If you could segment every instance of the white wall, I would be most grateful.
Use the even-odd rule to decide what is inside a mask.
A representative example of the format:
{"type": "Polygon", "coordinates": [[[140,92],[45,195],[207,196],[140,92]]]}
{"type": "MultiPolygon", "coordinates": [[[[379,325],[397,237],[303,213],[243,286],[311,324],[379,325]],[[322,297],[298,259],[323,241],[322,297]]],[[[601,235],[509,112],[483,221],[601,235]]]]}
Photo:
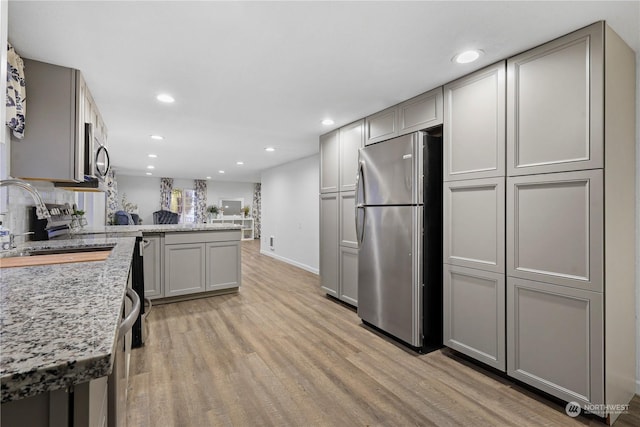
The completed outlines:
{"type": "Polygon", "coordinates": [[[267,170],[262,172],[262,212],[261,253],[271,256],[318,274],[319,270],[319,205],[318,199],[319,177],[319,155],[315,155],[267,170]],[[269,246],[269,239],[272,235],[276,240],[272,251],[269,246]]]}
{"type": "MultiPolygon", "coordinates": [[[[116,172],[116,179],[118,191],[118,201],[121,202],[123,194],[126,194],[127,201],[138,206],[138,213],[144,224],[153,224],[153,212],[160,210],[160,178],[156,177],[148,177],[120,175],[116,172]]],[[[221,198],[244,198],[245,205],[252,205],[254,183],[213,181],[211,180],[207,182],[207,205],[218,204],[221,198]]],[[[194,189],[194,181],[187,179],[175,179],[173,187],[177,189],[194,189]]]]}

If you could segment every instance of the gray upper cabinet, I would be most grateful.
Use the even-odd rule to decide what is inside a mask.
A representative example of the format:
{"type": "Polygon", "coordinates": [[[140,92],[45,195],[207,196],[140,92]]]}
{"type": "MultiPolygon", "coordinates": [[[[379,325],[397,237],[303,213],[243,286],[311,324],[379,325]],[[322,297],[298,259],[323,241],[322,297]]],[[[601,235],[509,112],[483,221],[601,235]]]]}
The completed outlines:
{"type": "Polygon", "coordinates": [[[507,360],[508,374],[515,378],[566,401],[574,401],[583,404],[604,402],[604,369],[603,294],[509,277],[507,283],[507,360]]]}
{"type": "Polygon", "coordinates": [[[599,168],[603,168],[603,127],[604,75],[603,22],[599,22],[507,60],[507,171],[509,176],[599,168]]]}
{"type": "Polygon", "coordinates": [[[357,173],[358,150],[364,146],[364,120],[360,120],[343,127],[339,129],[339,187],[340,191],[350,191],[355,190],[355,186],[357,173]]]}
{"type": "Polygon", "coordinates": [[[371,144],[392,138],[398,135],[398,110],[397,106],[394,106],[367,117],[365,119],[365,145],[371,144]]]}
{"type": "Polygon", "coordinates": [[[327,134],[320,136],[320,193],[339,192],[339,140],[338,131],[336,130],[327,134]]]}
{"type": "Polygon", "coordinates": [[[599,292],[603,292],[603,170],[582,171],[507,178],[507,275],[599,292]]]}
{"type": "Polygon", "coordinates": [[[398,135],[402,135],[439,125],[443,123],[443,89],[440,87],[408,100],[398,105],[398,135]]]}
{"type": "Polygon", "coordinates": [[[339,193],[320,194],[320,276],[322,289],[329,294],[335,297],[339,297],[339,256],[338,252],[339,248],[339,193]]]}
{"type": "Polygon", "coordinates": [[[504,178],[488,178],[475,180],[446,182],[444,186],[444,212],[443,216],[444,238],[444,262],[449,264],[481,269],[487,271],[504,274],[505,270],[505,187],[504,178]]]}
{"type": "Polygon", "coordinates": [[[24,139],[12,144],[11,151],[10,174],[15,177],[57,181],[78,182],[84,180],[84,119],[86,86],[81,74],[78,70],[32,60],[25,59],[25,77],[28,82],[28,113],[24,139]]]}
{"type": "Polygon", "coordinates": [[[160,235],[154,236],[144,235],[143,242],[144,247],[143,252],[144,281],[145,283],[145,297],[153,299],[154,298],[163,297],[162,280],[162,236],[160,235]]]}
{"type": "Polygon", "coordinates": [[[444,86],[444,108],[445,114],[444,131],[444,181],[505,176],[505,110],[506,106],[505,93],[506,88],[505,73],[505,62],[503,61],[457,80],[444,86]]]}
{"type": "Polygon", "coordinates": [[[505,372],[506,367],[505,358],[505,274],[498,274],[484,271],[445,264],[443,274],[444,282],[443,286],[444,318],[443,343],[447,346],[505,372]]]}

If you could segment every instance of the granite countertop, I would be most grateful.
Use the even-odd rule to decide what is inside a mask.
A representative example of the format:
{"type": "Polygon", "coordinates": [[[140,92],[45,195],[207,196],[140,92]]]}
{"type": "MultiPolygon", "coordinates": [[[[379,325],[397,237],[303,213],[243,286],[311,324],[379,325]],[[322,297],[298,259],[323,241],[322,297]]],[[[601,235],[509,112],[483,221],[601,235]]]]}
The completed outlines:
{"type": "Polygon", "coordinates": [[[135,242],[135,237],[112,238],[94,237],[84,239],[76,237],[72,240],[62,240],[30,242],[20,245],[13,252],[35,249],[102,246],[111,244],[115,245],[108,258],[103,261],[10,268],[2,268],[0,275],[0,375],[1,403],[7,402],[66,387],[111,374],[117,335],[135,242]]]}
{"type": "Polygon", "coordinates": [[[74,230],[74,234],[99,234],[136,232],[149,233],[187,232],[196,231],[214,231],[237,230],[241,230],[242,226],[238,224],[226,223],[213,223],[209,224],[168,224],[146,225],[117,225],[105,226],[85,227],[78,230],[74,230]]]}

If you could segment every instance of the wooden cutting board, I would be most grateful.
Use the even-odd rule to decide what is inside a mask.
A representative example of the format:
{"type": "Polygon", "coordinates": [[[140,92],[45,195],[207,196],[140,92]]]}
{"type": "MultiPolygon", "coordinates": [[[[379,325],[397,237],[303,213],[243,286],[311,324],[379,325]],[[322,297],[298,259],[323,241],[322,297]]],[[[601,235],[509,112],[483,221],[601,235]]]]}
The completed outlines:
{"type": "Polygon", "coordinates": [[[92,252],[85,252],[61,254],[38,255],[18,257],[0,258],[0,268],[19,267],[43,265],[98,261],[104,261],[109,255],[111,251],[94,251],[92,252]]]}

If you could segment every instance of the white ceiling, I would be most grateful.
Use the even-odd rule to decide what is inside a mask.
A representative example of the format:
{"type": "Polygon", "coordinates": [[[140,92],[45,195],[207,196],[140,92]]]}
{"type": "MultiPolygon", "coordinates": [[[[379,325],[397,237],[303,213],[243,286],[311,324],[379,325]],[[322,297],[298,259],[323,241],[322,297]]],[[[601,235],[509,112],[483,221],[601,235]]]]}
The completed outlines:
{"type": "Polygon", "coordinates": [[[113,163],[119,174],[144,175],[147,164],[155,164],[154,176],[241,181],[259,181],[261,170],[317,153],[319,135],[514,54],[604,18],[638,52],[640,48],[640,2],[585,1],[555,2],[229,2],[143,1],[113,2],[9,1],[9,39],[21,56],[81,69],[109,129],[109,145],[113,163]],[[486,53],[477,63],[457,66],[450,61],[455,53],[470,47],[483,49],[486,53]],[[174,95],[176,103],[162,106],[154,97],[163,91],[174,95]],[[327,128],[320,123],[326,116],[335,119],[335,125],[327,128]],[[165,141],[151,141],[150,134],[164,135],[165,141]],[[274,154],[263,151],[266,146],[276,146],[274,154]],[[157,159],[148,159],[149,152],[159,155],[157,159]]]}

